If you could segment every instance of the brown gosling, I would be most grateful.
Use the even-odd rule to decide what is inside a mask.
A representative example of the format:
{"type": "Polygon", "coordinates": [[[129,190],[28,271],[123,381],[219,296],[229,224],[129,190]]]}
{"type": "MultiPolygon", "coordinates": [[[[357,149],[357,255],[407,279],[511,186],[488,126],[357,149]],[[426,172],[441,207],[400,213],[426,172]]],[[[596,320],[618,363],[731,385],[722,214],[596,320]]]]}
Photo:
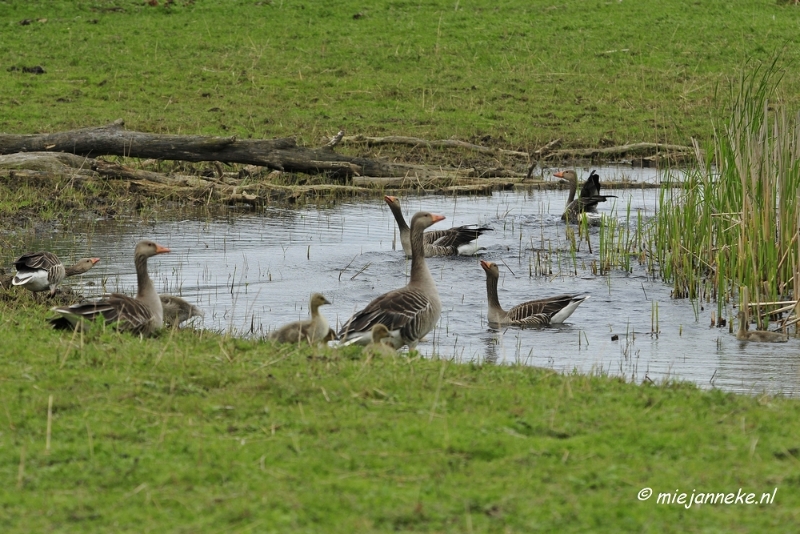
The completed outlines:
{"type": "Polygon", "coordinates": [[[370,360],[374,357],[387,357],[397,355],[396,350],[389,343],[391,344],[390,333],[387,327],[383,323],[379,323],[374,325],[371,330],[372,338],[371,342],[365,347],[362,353],[370,360]]]}
{"type": "Polygon", "coordinates": [[[319,307],[330,303],[321,293],[315,293],[310,296],[309,307],[311,315],[310,319],[297,321],[287,324],[272,333],[268,338],[279,343],[296,343],[305,341],[311,344],[320,343],[329,335],[330,328],[326,319],[319,311],[319,307]]]}
{"type": "Polygon", "coordinates": [[[739,328],[736,335],[737,339],[744,341],[761,342],[768,342],[775,343],[788,341],[788,335],[782,333],[760,330],[748,331],[749,322],[747,318],[747,313],[749,309],[749,292],[746,286],[740,287],[740,310],[738,314],[739,322],[739,328]]]}
{"type": "Polygon", "coordinates": [[[783,333],[763,330],[757,330],[749,331],[744,311],[740,311],[738,314],[739,321],[739,328],[736,335],[737,340],[756,342],[775,343],[788,342],[788,335],[783,333]]]}

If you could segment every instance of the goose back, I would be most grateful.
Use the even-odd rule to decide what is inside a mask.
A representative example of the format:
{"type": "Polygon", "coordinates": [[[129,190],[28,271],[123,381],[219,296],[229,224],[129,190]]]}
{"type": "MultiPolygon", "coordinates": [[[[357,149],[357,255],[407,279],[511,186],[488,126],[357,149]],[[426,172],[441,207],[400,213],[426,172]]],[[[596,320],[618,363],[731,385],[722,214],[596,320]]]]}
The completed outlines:
{"type": "Polygon", "coordinates": [[[163,306],[147,271],[147,259],[155,255],[170,252],[169,248],[164,247],[152,241],[144,240],[137,243],[134,253],[134,260],[137,276],[137,293],[135,299],[123,294],[115,293],[93,302],[75,304],[67,307],[55,307],[51,309],[63,316],[51,321],[54,327],[63,327],[65,318],[72,326],[78,325],[82,320],[93,320],[101,316],[106,323],[115,325],[118,329],[144,335],[152,335],[163,327],[163,306]]]}
{"type": "Polygon", "coordinates": [[[389,331],[391,343],[395,349],[407,345],[413,349],[422,337],[432,330],[438,321],[441,311],[441,303],[435,283],[425,262],[423,230],[436,222],[446,219],[442,216],[425,212],[419,212],[412,217],[411,232],[412,260],[410,280],[405,287],[388,292],[374,299],[363,309],[352,316],[340,329],[339,337],[347,344],[351,343],[366,344],[371,341],[371,328],[378,323],[385,325],[389,331]]]}
{"type": "Polygon", "coordinates": [[[569,317],[582,302],[590,297],[587,295],[562,294],[552,297],[530,301],[517,305],[506,311],[500,305],[497,290],[499,275],[499,268],[494,262],[480,261],[481,266],[486,273],[487,297],[489,305],[488,319],[490,324],[529,326],[541,326],[561,323],[569,317]]]}

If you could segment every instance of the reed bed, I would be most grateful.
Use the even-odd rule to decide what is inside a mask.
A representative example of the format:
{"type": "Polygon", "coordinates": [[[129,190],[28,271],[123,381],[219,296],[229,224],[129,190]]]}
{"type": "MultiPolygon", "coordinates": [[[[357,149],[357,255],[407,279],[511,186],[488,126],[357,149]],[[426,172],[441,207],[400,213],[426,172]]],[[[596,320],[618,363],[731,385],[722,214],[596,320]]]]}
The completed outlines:
{"type": "Polygon", "coordinates": [[[798,269],[798,200],[800,182],[800,119],[779,101],[772,99],[781,76],[774,63],[764,66],[759,66],[742,75],[733,89],[729,117],[714,126],[713,145],[706,152],[714,155],[707,159],[696,142],[697,166],[686,173],[681,187],[664,187],[660,196],[654,236],[655,249],[663,278],[673,284],[675,298],[704,298],[717,300],[718,316],[722,316],[724,304],[730,302],[735,287],[746,286],[756,301],[784,301],[790,297],[796,301],[799,287],[795,282],[798,269]]]}

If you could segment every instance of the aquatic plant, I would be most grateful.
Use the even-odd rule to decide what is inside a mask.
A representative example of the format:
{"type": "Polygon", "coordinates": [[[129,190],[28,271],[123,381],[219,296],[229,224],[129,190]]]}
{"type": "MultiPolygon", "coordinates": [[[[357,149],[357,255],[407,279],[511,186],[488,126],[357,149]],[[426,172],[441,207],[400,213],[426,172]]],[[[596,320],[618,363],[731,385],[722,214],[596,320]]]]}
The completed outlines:
{"type": "Polygon", "coordinates": [[[796,301],[799,287],[794,281],[798,268],[798,188],[800,184],[800,121],[779,100],[773,100],[782,73],[774,62],[744,71],[731,93],[729,118],[714,126],[714,140],[709,150],[714,158],[706,158],[696,142],[697,166],[686,173],[681,187],[662,189],[655,229],[656,252],[663,277],[674,285],[674,297],[697,298],[707,292],[718,304],[718,316],[722,316],[723,303],[730,299],[733,287],[740,284],[748,287],[755,299],[778,301],[792,293],[796,301]]]}

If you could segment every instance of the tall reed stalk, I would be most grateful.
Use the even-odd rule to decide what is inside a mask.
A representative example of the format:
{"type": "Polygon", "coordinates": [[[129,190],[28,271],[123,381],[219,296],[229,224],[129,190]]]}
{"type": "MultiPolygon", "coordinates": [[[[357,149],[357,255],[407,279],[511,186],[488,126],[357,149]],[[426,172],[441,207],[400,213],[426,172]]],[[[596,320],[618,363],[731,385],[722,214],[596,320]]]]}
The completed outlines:
{"type": "Polygon", "coordinates": [[[774,300],[793,294],[798,257],[798,188],[800,184],[800,121],[797,115],[791,115],[781,103],[773,100],[780,75],[774,62],[766,67],[760,66],[741,76],[738,86],[734,87],[730,117],[714,125],[713,152],[716,169],[695,144],[699,166],[686,174],[682,187],[662,189],[655,229],[656,249],[663,277],[674,285],[674,296],[696,298],[708,289],[720,304],[729,298],[733,287],[747,286],[755,300],[774,300]]]}

